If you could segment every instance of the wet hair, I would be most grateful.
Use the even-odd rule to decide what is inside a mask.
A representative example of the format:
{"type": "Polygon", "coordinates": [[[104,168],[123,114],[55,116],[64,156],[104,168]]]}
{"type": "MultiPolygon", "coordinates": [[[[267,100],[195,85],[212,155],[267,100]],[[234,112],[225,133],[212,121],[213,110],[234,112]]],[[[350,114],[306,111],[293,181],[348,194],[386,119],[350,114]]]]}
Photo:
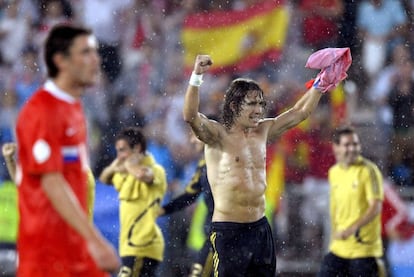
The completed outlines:
{"type": "Polygon", "coordinates": [[[247,94],[252,91],[257,91],[262,98],[263,96],[263,91],[258,84],[258,83],[253,80],[245,78],[238,78],[233,80],[229,87],[225,93],[225,99],[222,111],[221,119],[225,127],[229,129],[233,124],[235,119],[239,116],[241,111],[241,107],[244,101],[247,94]]]}
{"type": "Polygon", "coordinates": [[[116,141],[120,140],[124,140],[127,142],[131,149],[135,147],[137,145],[141,145],[141,153],[145,153],[147,148],[147,144],[146,139],[141,128],[137,127],[128,127],[123,129],[122,129],[118,135],[116,137],[116,141]]]}
{"type": "Polygon", "coordinates": [[[344,125],[336,128],[333,133],[332,138],[333,143],[338,145],[340,142],[341,136],[346,135],[351,135],[356,134],[356,132],[354,128],[352,126],[348,125],[344,125]]]}
{"type": "Polygon", "coordinates": [[[47,38],[45,42],[44,53],[45,62],[47,67],[48,76],[51,78],[55,78],[58,74],[59,70],[54,62],[53,58],[56,54],[60,53],[64,55],[69,55],[69,51],[75,39],[80,36],[91,35],[92,31],[88,29],[81,27],[65,24],[60,24],[53,27],[49,33],[47,38]]]}

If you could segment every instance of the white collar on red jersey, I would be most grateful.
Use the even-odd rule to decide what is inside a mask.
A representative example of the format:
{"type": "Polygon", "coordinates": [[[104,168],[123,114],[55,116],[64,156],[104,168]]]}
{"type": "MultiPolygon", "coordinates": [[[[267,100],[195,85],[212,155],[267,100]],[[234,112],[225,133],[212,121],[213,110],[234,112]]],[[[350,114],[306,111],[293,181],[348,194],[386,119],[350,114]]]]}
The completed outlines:
{"type": "Polygon", "coordinates": [[[73,103],[77,102],[77,99],[71,96],[71,95],[64,91],[59,88],[53,81],[49,79],[49,80],[46,81],[43,87],[44,87],[44,89],[57,98],[61,100],[69,103],[73,103]]]}

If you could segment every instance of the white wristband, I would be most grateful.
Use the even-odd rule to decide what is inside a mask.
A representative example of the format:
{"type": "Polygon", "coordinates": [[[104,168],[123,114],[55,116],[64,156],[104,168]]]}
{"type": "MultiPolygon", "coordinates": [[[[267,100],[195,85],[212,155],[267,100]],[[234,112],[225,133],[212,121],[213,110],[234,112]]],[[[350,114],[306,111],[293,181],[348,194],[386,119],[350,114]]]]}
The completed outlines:
{"type": "Polygon", "coordinates": [[[202,77],[204,76],[201,74],[197,74],[193,71],[189,81],[189,84],[192,86],[200,87],[203,82],[202,77]]]}

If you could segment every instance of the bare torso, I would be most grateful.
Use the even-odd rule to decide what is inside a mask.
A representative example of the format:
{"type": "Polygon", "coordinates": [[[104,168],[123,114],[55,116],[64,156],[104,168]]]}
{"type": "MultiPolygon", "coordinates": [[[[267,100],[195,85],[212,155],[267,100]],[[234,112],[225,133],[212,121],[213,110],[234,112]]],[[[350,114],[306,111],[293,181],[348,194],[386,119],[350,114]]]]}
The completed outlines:
{"type": "Polygon", "coordinates": [[[206,116],[199,112],[200,101],[199,96],[199,87],[202,82],[201,75],[206,72],[212,64],[211,56],[207,55],[197,55],[195,63],[193,73],[186,91],[183,112],[183,118],[189,124],[198,138],[205,143],[205,155],[207,167],[207,173],[215,204],[215,208],[212,221],[227,221],[244,223],[257,221],[264,216],[265,206],[266,174],[265,170],[266,150],[267,140],[271,141],[289,129],[295,126],[307,118],[316,107],[322,94],[314,87],[310,88],[293,106],[274,118],[264,118],[265,112],[264,108],[265,104],[263,93],[258,84],[251,80],[242,78],[234,79],[226,92],[223,110],[223,124],[213,120],[209,120],[206,116]],[[238,98],[244,95],[244,99],[238,98]]]}
{"type": "Polygon", "coordinates": [[[266,135],[258,128],[242,134],[238,133],[226,133],[219,146],[215,145],[206,145],[205,154],[207,165],[207,172],[215,203],[215,208],[212,221],[253,222],[258,220],[264,216],[265,206],[266,173],[265,172],[266,148],[266,135]]]}

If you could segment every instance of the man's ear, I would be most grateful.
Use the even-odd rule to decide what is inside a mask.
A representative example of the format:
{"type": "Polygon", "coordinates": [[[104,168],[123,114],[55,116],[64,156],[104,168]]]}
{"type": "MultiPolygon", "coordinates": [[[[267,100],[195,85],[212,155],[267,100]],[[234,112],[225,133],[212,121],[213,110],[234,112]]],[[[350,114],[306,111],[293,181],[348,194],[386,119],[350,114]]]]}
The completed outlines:
{"type": "Polygon", "coordinates": [[[62,68],[64,68],[66,64],[66,57],[61,53],[56,53],[53,57],[52,59],[58,70],[60,72],[62,68]]]}

